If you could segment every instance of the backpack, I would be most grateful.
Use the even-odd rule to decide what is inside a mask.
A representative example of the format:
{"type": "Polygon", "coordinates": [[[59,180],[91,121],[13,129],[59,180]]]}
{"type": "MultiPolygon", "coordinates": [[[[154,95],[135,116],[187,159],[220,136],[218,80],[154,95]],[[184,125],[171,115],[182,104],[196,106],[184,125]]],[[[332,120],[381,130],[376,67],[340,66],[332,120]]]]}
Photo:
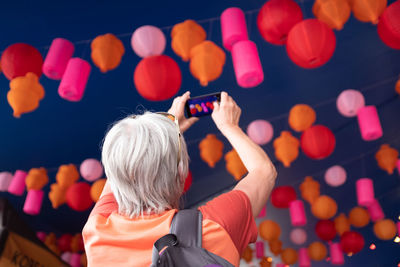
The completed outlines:
{"type": "Polygon", "coordinates": [[[174,217],[171,224],[170,233],[158,239],[154,244],[152,254],[152,262],[151,267],[203,267],[207,266],[212,267],[234,267],[231,263],[217,255],[213,254],[202,247],[202,213],[198,210],[185,209],[178,212],[174,217]]]}

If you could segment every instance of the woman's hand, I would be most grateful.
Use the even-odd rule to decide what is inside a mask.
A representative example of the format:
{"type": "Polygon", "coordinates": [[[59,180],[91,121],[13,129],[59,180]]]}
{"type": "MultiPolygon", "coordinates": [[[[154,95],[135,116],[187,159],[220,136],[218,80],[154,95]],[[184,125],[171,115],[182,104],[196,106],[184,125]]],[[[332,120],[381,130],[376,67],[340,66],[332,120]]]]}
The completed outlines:
{"type": "Polygon", "coordinates": [[[190,92],[188,91],[182,95],[175,98],[168,112],[169,113],[173,115],[178,119],[181,134],[182,133],[183,133],[188,129],[196,122],[199,121],[197,117],[186,118],[184,114],[185,104],[190,97],[190,92]]]}
{"type": "Polygon", "coordinates": [[[238,127],[241,111],[240,107],[236,103],[226,92],[221,92],[221,99],[220,103],[216,102],[214,104],[214,109],[212,115],[213,120],[220,131],[224,134],[224,131],[233,128],[238,127]]]}

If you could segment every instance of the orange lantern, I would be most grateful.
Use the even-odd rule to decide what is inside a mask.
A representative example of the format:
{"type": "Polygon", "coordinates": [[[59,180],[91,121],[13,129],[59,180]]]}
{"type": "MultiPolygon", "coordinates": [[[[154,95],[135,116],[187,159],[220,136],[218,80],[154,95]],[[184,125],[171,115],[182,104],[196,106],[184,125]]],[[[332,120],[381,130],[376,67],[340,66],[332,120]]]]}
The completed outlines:
{"type": "Polygon", "coordinates": [[[268,242],[270,250],[273,254],[277,256],[278,255],[282,252],[282,241],[278,240],[280,239],[275,239],[273,240],[272,240],[268,242]]]}
{"type": "Polygon", "coordinates": [[[307,129],[312,126],[316,119],[316,114],[312,107],[308,105],[304,104],[298,104],[294,106],[290,109],[289,116],[289,124],[292,129],[298,132],[301,132],[307,129]]]}
{"type": "Polygon", "coordinates": [[[272,259],[269,257],[262,257],[262,258],[259,263],[260,263],[260,267],[272,267],[272,259]]]}
{"type": "Polygon", "coordinates": [[[77,253],[83,251],[84,251],[84,245],[82,236],[79,232],[72,237],[70,246],[73,253],[77,253]]]}
{"type": "Polygon", "coordinates": [[[303,182],[301,184],[299,190],[300,188],[302,198],[308,202],[312,205],[315,201],[320,195],[320,184],[310,176],[307,176],[303,182]]]}
{"type": "Polygon", "coordinates": [[[240,180],[247,172],[247,170],[239,156],[236,151],[237,150],[232,149],[232,150],[228,152],[225,156],[226,166],[227,171],[236,179],[234,180],[240,180]]]}
{"type": "Polygon", "coordinates": [[[87,261],[86,253],[84,253],[86,252],[82,253],[80,259],[80,263],[83,267],[87,267],[88,264],[87,261]]]}
{"type": "Polygon", "coordinates": [[[338,208],[335,200],[330,197],[325,195],[321,195],[314,201],[311,207],[312,212],[315,217],[322,220],[326,220],[332,218],[336,213],[338,208]]]}
{"type": "Polygon", "coordinates": [[[393,174],[395,167],[396,169],[397,160],[399,156],[399,152],[395,149],[391,147],[387,144],[383,144],[375,155],[375,157],[377,161],[379,167],[384,170],[389,174],[393,174]]]}
{"type": "Polygon", "coordinates": [[[39,83],[38,78],[35,73],[29,72],[24,76],[17,77],[11,80],[10,85],[10,90],[7,95],[7,99],[14,112],[13,115],[14,117],[19,118],[21,114],[30,112],[38,108],[40,100],[44,98],[45,92],[43,86],[39,83]]]}
{"type": "Polygon", "coordinates": [[[253,257],[253,250],[248,246],[247,246],[244,251],[241,257],[248,263],[251,262],[251,261],[253,257]]]}
{"type": "Polygon", "coordinates": [[[363,22],[370,22],[374,24],[378,24],[379,16],[382,14],[385,9],[387,5],[387,0],[349,0],[349,3],[353,12],[354,16],[359,20],[363,22]]]}
{"type": "Polygon", "coordinates": [[[178,24],[177,24],[172,28],[171,35],[172,40],[171,45],[173,51],[185,61],[188,61],[190,58],[190,52],[193,47],[203,42],[206,38],[206,33],[204,29],[198,24],[192,20],[187,20],[183,22],[178,24]]]}
{"type": "Polygon", "coordinates": [[[218,78],[222,73],[225,62],[226,57],[224,51],[214,43],[211,41],[204,41],[191,49],[190,54],[190,70],[193,76],[199,80],[202,86],[207,86],[209,81],[212,81],[218,78]]]}
{"type": "Polygon", "coordinates": [[[52,232],[50,233],[49,233],[46,237],[44,242],[46,246],[49,246],[51,244],[56,244],[57,239],[55,234],[52,232]]]}
{"type": "Polygon", "coordinates": [[[340,237],[344,232],[349,231],[350,231],[350,223],[345,214],[343,213],[339,214],[335,219],[334,222],[336,231],[340,237]]]}
{"type": "Polygon", "coordinates": [[[395,91],[400,95],[400,78],[396,83],[395,87],[395,91]]]}
{"type": "Polygon", "coordinates": [[[308,248],[308,253],[310,258],[315,261],[321,261],[326,258],[327,254],[327,249],[325,245],[322,243],[317,241],[312,243],[311,243],[308,248]]]}
{"type": "Polygon", "coordinates": [[[281,231],[280,226],[275,222],[271,220],[263,220],[259,225],[259,233],[261,238],[267,241],[270,241],[279,239],[281,231]]]}
{"type": "Polygon", "coordinates": [[[50,187],[50,191],[48,195],[49,198],[53,208],[56,209],[61,205],[65,203],[66,201],[66,194],[67,188],[65,187],[63,187],[56,183],[53,183],[50,187]]]}
{"type": "Polygon", "coordinates": [[[355,227],[363,227],[369,224],[370,218],[369,214],[367,210],[361,207],[355,207],[350,211],[349,216],[349,220],[352,226],[353,225],[355,227]]]}
{"type": "Polygon", "coordinates": [[[273,143],[273,144],[275,151],[275,155],[278,160],[282,162],[285,167],[290,167],[291,162],[295,160],[298,156],[299,152],[299,146],[300,144],[297,138],[293,137],[289,131],[282,131],[280,137],[276,138],[273,143]]]}
{"type": "Polygon", "coordinates": [[[58,184],[62,187],[67,188],[77,181],[79,178],[79,173],[75,165],[73,164],[69,164],[67,165],[62,165],[60,166],[56,175],[56,180],[58,184]]]}
{"type": "Polygon", "coordinates": [[[396,226],[394,222],[392,220],[388,219],[384,219],[375,223],[373,227],[374,235],[375,233],[376,237],[382,240],[389,240],[394,238],[396,234],[396,226]]]}
{"type": "Polygon", "coordinates": [[[351,14],[351,9],[349,4],[347,0],[316,0],[314,4],[312,9],[313,13],[319,20],[324,22],[330,27],[337,30],[341,30],[349,18],[351,14]]]}
{"type": "Polygon", "coordinates": [[[283,250],[281,254],[281,258],[284,263],[288,265],[291,265],[296,263],[298,259],[298,254],[296,250],[292,248],[287,248],[283,250]]]}
{"type": "Polygon", "coordinates": [[[222,158],[223,154],[223,150],[224,146],[222,142],[216,138],[217,137],[213,134],[209,134],[200,142],[199,146],[200,152],[200,156],[209,166],[213,168],[218,161],[222,158]]]}
{"type": "Polygon", "coordinates": [[[44,168],[32,168],[28,173],[28,174],[25,181],[27,189],[28,190],[32,190],[30,189],[36,190],[40,190],[47,184],[49,180],[46,169],[44,168]]]}
{"type": "Polygon", "coordinates": [[[106,180],[104,177],[103,179],[99,179],[94,183],[93,183],[91,187],[90,192],[91,197],[94,202],[97,202],[100,197],[101,194],[105,185],[106,181],[106,180]]]}
{"type": "Polygon", "coordinates": [[[92,41],[91,46],[92,51],[91,56],[93,63],[104,73],[110,70],[112,70],[119,66],[123,55],[124,55],[125,51],[123,44],[119,38],[112,34],[108,33],[107,34],[98,36],[92,41]]]}

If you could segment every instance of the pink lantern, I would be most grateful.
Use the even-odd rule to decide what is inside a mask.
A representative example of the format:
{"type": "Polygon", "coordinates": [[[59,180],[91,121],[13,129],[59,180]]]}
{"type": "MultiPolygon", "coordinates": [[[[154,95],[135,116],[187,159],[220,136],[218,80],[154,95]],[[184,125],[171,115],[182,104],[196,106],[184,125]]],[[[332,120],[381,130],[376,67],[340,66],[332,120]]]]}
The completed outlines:
{"type": "Polygon", "coordinates": [[[325,182],[329,185],[333,187],[337,187],[340,186],[345,183],[347,176],[346,172],[344,168],[338,165],[337,165],[330,167],[325,173],[325,182]]]}
{"type": "Polygon", "coordinates": [[[52,42],[42,67],[43,72],[48,78],[57,80],[61,79],[66,69],[68,62],[71,58],[74,52],[74,44],[66,39],[60,38],[55,38],[52,42]]]}
{"type": "Polygon", "coordinates": [[[46,236],[47,236],[45,232],[39,231],[40,232],[36,232],[36,235],[39,239],[40,240],[43,242],[45,242],[46,236]]]}
{"type": "Polygon", "coordinates": [[[364,97],[361,92],[358,91],[353,89],[347,89],[349,90],[344,90],[338,97],[336,103],[337,108],[340,114],[341,114],[346,117],[353,117],[357,116],[357,113],[359,109],[365,106],[365,102],[364,97]]]}
{"type": "Polygon", "coordinates": [[[0,191],[7,191],[8,188],[10,184],[13,177],[12,173],[8,172],[1,172],[0,175],[0,191]]]}
{"type": "Polygon", "coordinates": [[[85,180],[90,181],[94,181],[100,178],[103,174],[103,167],[101,163],[96,159],[86,159],[81,163],[80,167],[80,171],[81,175],[85,180]]]}
{"type": "Polygon", "coordinates": [[[72,267],[81,267],[80,261],[81,255],[78,253],[72,253],[71,256],[69,263],[71,266],[72,267]]]}
{"type": "Polygon", "coordinates": [[[260,259],[264,257],[264,242],[260,241],[258,241],[255,243],[256,249],[256,256],[259,260],[260,259]]]}
{"type": "Polygon", "coordinates": [[[367,208],[369,214],[372,221],[375,222],[380,220],[384,218],[385,216],[381,207],[380,203],[375,199],[374,199],[372,203],[367,208]]]}
{"type": "Polygon", "coordinates": [[[158,28],[154,26],[149,25],[145,25],[140,27],[136,29],[131,38],[131,45],[133,50],[139,57],[143,58],[151,56],[155,56],[163,54],[166,46],[166,39],[164,33],[158,28]]]}
{"type": "Polygon", "coordinates": [[[26,214],[33,215],[37,215],[41,212],[40,211],[42,204],[44,193],[42,190],[36,190],[30,189],[32,190],[29,190],[27,195],[25,201],[24,205],[23,210],[26,214]]]}
{"type": "Polygon", "coordinates": [[[278,263],[274,266],[277,267],[286,267],[287,265],[283,263],[278,263]]]}
{"type": "Polygon", "coordinates": [[[244,41],[240,41],[234,44],[231,51],[232,55],[233,64],[235,72],[236,79],[239,86],[246,88],[254,87],[260,84],[264,80],[264,75],[262,67],[258,53],[255,43],[251,41],[246,40],[244,41]]]}
{"type": "Polygon", "coordinates": [[[256,144],[263,145],[264,145],[271,141],[271,140],[273,136],[273,128],[271,124],[267,121],[263,120],[254,120],[254,121],[250,123],[247,129],[247,134],[251,140],[252,139],[256,144]]]}
{"type": "Polygon", "coordinates": [[[399,237],[400,235],[400,222],[398,222],[396,223],[397,229],[397,233],[399,237]]]}
{"type": "Polygon", "coordinates": [[[70,101],[79,101],[82,99],[89,76],[91,69],[90,64],[86,61],[80,58],[71,58],[68,62],[66,69],[60,83],[58,90],[59,95],[63,98],[70,101]]]}
{"type": "Polygon", "coordinates": [[[233,45],[240,41],[248,40],[248,36],[246,23],[245,16],[243,12],[240,8],[232,7],[227,9],[222,13],[220,18],[221,22],[221,29],[224,48],[231,52],[233,45]]]}
{"type": "Polygon", "coordinates": [[[14,175],[13,179],[12,179],[8,188],[8,192],[15,195],[19,196],[23,195],[25,188],[25,181],[27,174],[26,172],[21,170],[17,170],[14,175]]]}
{"type": "Polygon", "coordinates": [[[338,243],[330,243],[329,245],[330,257],[331,263],[334,265],[343,265],[344,263],[344,258],[343,253],[340,247],[340,244],[338,243]]]}
{"type": "Polygon", "coordinates": [[[306,219],[303,201],[301,200],[293,200],[289,205],[290,216],[292,225],[295,226],[303,226],[307,223],[306,219]]]}
{"type": "Polygon", "coordinates": [[[397,164],[397,169],[400,176],[400,159],[398,159],[397,164]]]}
{"type": "Polygon", "coordinates": [[[311,266],[311,262],[309,257],[307,248],[300,248],[299,251],[299,267],[309,267],[311,266]]]}
{"type": "Polygon", "coordinates": [[[65,252],[61,254],[61,258],[63,261],[68,263],[69,262],[70,262],[72,254],[73,253],[66,251],[68,252],[65,252]]]}
{"type": "Polygon", "coordinates": [[[257,217],[260,218],[262,218],[266,216],[266,206],[264,206],[257,217]]]}
{"type": "Polygon", "coordinates": [[[358,205],[361,206],[367,207],[371,205],[373,203],[374,199],[374,190],[373,183],[372,179],[368,178],[362,178],[356,181],[356,188],[358,205]]]}
{"type": "Polygon", "coordinates": [[[357,114],[359,127],[363,140],[367,141],[371,141],[375,140],[379,138],[383,135],[383,133],[377,110],[375,106],[366,106],[359,109],[357,114]]]}
{"type": "Polygon", "coordinates": [[[307,238],[307,234],[306,234],[305,230],[304,230],[300,228],[296,228],[292,230],[290,234],[290,238],[293,243],[297,245],[300,245],[306,242],[307,238]]]}

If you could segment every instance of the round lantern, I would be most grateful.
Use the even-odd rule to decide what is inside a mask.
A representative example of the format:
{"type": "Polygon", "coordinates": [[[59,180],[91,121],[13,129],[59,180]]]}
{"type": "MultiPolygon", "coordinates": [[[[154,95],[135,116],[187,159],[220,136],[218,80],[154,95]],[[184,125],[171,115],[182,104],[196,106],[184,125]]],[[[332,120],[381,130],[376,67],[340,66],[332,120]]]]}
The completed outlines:
{"type": "Polygon", "coordinates": [[[325,241],[329,241],[335,238],[336,234],[336,231],[334,222],[330,220],[321,220],[319,221],[318,221],[315,227],[315,231],[318,237],[323,240],[325,241]]]}
{"type": "Polygon", "coordinates": [[[347,0],[315,0],[312,10],[315,17],[327,24],[331,29],[341,30],[346,22],[349,18],[351,14],[351,9],[349,4],[347,0]]]}
{"type": "Polygon", "coordinates": [[[74,210],[79,211],[84,211],[91,207],[93,203],[90,193],[91,186],[87,183],[83,182],[79,182],[72,185],[68,188],[66,195],[66,200],[69,207],[74,210]]]}
{"type": "Polygon", "coordinates": [[[350,211],[349,216],[349,220],[352,225],[359,228],[368,225],[370,218],[369,214],[367,210],[361,207],[355,207],[350,211]]]}
{"type": "Polygon", "coordinates": [[[270,251],[275,255],[279,255],[282,251],[282,241],[278,239],[275,239],[268,242],[268,243],[270,251]]]}
{"type": "Polygon", "coordinates": [[[325,173],[325,182],[329,185],[333,187],[337,187],[340,186],[345,183],[347,176],[346,172],[344,168],[338,165],[337,165],[330,167],[325,173]]]}
{"type": "Polygon", "coordinates": [[[283,250],[281,254],[281,258],[284,263],[288,265],[291,265],[296,263],[298,259],[298,254],[296,250],[292,248],[287,248],[283,250]]]}
{"type": "Polygon", "coordinates": [[[91,158],[83,161],[80,166],[80,173],[83,178],[88,181],[94,181],[101,177],[103,174],[103,167],[101,163],[96,159],[91,158]]]}
{"type": "Polygon", "coordinates": [[[289,58],[297,65],[304,68],[317,68],[327,63],[332,56],[334,52],[336,44],[336,40],[334,32],[324,23],[316,19],[307,19],[298,23],[291,29],[289,33],[286,47],[289,58]]]}
{"type": "Polygon", "coordinates": [[[137,66],[134,73],[134,84],[139,94],[146,99],[152,101],[159,101],[166,100],[174,96],[179,90],[182,80],[181,72],[177,63],[171,58],[165,55],[158,56],[153,56],[142,59],[137,66]]]}
{"type": "Polygon", "coordinates": [[[396,234],[396,226],[394,222],[392,220],[388,219],[384,219],[375,223],[373,227],[374,235],[375,233],[376,237],[382,240],[390,240],[394,238],[396,234]]]}
{"type": "Polygon", "coordinates": [[[247,134],[256,144],[260,145],[264,145],[270,142],[273,136],[273,126],[268,121],[264,120],[254,120],[248,125],[247,130],[247,134]]]}
{"type": "Polygon", "coordinates": [[[98,179],[97,181],[92,184],[90,192],[91,197],[94,202],[97,202],[100,197],[106,182],[106,179],[98,179]]]}
{"type": "Polygon", "coordinates": [[[73,253],[70,252],[65,252],[61,254],[61,259],[65,262],[69,262],[71,258],[71,254],[73,253]]]}
{"type": "Polygon", "coordinates": [[[240,8],[232,7],[227,9],[222,13],[220,18],[221,22],[221,29],[223,44],[225,48],[230,52],[233,46],[233,45],[239,41],[248,40],[247,25],[246,26],[245,14],[240,8]]]}
{"type": "Polygon", "coordinates": [[[400,1],[395,1],[385,9],[379,19],[378,27],[377,28],[380,39],[388,46],[394,49],[400,49],[400,15],[399,17],[400,11],[400,1]]]}
{"type": "Polygon", "coordinates": [[[140,27],[136,29],[132,35],[131,40],[131,44],[132,48],[136,54],[140,57],[144,58],[146,57],[160,55],[164,52],[166,44],[166,39],[162,31],[158,28],[154,26],[149,25],[145,25],[140,27]]]}
{"type": "Polygon", "coordinates": [[[300,228],[296,228],[292,230],[290,234],[290,238],[293,243],[297,245],[300,245],[306,242],[307,238],[307,234],[306,234],[305,230],[304,230],[300,228]]]}
{"type": "Polygon", "coordinates": [[[359,109],[365,106],[365,101],[364,97],[361,92],[358,91],[353,89],[349,89],[342,92],[341,92],[336,101],[336,105],[339,112],[341,114],[346,117],[353,117],[357,116],[357,113],[359,109]]]}
{"type": "Polygon", "coordinates": [[[57,240],[57,245],[60,251],[62,252],[71,251],[71,246],[72,236],[69,234],[64,234],[59,238],[57,240]]]}
{"type": "Polygon", "coordinates": [[[350,223],[345,214],[341,213],[340,215],[335,218],[334,222],[335,224],[335,228],[338,235],[340,236],[345,232],[350,231],[350,223]]]}
{"type": "Polygon", "coordinates": [[[312,126],[316,119],[316,114],[313,108],[308,105],[304,104],[298,104],[291,108],[291,109],[289,113],[289,117],[288,121],[291,128],[296,131],[299,132],[303,131],[307,129],[312,126]]]}
{"type": "Polygon", "coordinates": [[[192,173],[189,169],[188,174],[185,180],[183,192],[186,193],[189,189],[191,187],[193,180],[192,173]]]}
{"type": "Polygon", "coordinates": [[[309,128],[302,133],[300,141],[300,145],[305,155],[313,159],[323,159],[331,155],[335,148],[335,144],[336,142],[335,137],[333,133],[330,129],[325,126],[321,125],[314,125],[309,128]]]}
{"type": "Polygon", "coordinates": [[[327,249],[325,245],[322,243],[317,241],[312,243],[311,243],[308,248],[308,253],[311,259],[315,261],[320,261],[326,258],[327,253],[327,249]]]}
{"type": "Polygon", "coordinates": [[[257,24],[259,32],[266,41],[276,45],[280,45],[285,44],[288,34],[293,27],[303,19],[303,15],[300,7],[295,1],[291,0],[270,0],[265,3],[259,12],[257,19],[257,24]]]}
{"type": "Polygon", "coordinates": [[[377,24],[380,16],[385,9],[387,5],[387,0],[350,0],[349,3],[353,12],[354,17],[363,22],[370,22],[374,24],[377,24]]]}
{"type": "Polygon", "coordinates": [[[279,238],[281,230],[279,225],[275,222],[271,220],[263,220],[259,225],[259,233],[262,239],[266,240],[267,241],[271,241],[279,238]]]}
{"type": "Polygon", "coordinates": [[[338,208],[337,207],[336,201],[330,197],[325,195],[320,195],[311,206],[311,210],[313,214],[316,218],[323,219],[329,219],[333,217],[336,213],[338,208]]]}
{"type": "Polygon", "coordinates": [[[290,203],[291,202],[297,199],[296,193],[293,187],[291,186],[278,186],[273,189],[271,193],[271,202],[274,207],[279,208],[288,208],[290,203]]]}
{"type": "Polygon", "coordinates": [[[348,231],[343,234],[340,239],[340,246],[343,252],[348,254],[350,253],[354,254],[359,252],[360,251],[361,251],[364,246],[365,242],[363,236],[357,232],[353,231],[348,231]]]}

